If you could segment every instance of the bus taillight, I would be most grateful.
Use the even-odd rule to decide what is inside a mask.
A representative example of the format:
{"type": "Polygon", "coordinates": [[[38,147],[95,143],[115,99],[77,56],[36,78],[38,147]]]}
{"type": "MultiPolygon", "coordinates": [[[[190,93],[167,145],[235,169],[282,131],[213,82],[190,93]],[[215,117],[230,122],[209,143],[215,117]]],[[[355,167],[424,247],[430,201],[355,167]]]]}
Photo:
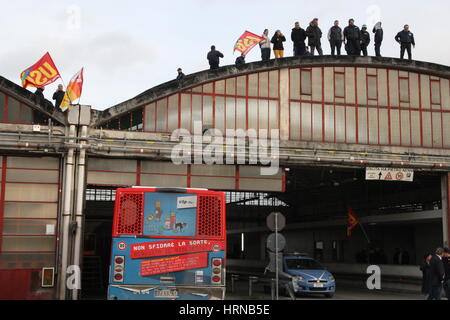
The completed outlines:
{"type": "Polygon", "coordinates": [[[223,262],[221,258],[213,258],[212,263],[213,268],[212,271],[212,279],[211,277],[212,284],[216,284],[217,285],[222,283],[222,270],[223,270],[222,266],[223,262]]]}
{"type": "Polygon", "coordinates": [[[124,266],[125,259],[124,256],[115,256],[114,261],[114,269],[113,267],[114,273],[114,281],[117,282],[123,282],[124,266]]]}

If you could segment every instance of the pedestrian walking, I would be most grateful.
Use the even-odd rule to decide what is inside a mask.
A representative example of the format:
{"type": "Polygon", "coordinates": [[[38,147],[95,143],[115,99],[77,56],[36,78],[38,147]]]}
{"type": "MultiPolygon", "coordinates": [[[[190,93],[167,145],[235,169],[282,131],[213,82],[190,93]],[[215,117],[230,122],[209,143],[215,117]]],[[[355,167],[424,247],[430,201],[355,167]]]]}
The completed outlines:
{"type": "Polygon", "coordinates": [[[291,39],[293,43],[294,55],[295,56],[302,56],[305,54],[305,50],[306,44],[305,46],[305,41],[307,37],[306,32],[305,30],[301,28],[299,22],[295,22],[295,26],[292,30],[291,35],[291,39]]]}
{"type": "Polygon", "coordinates": [[[344,38],[346,46],[346,50],[348,55],[357,56],[359,56],[361,51],[360,44],[360,29],[354,23],[354,19],[350,19],[349,21],[349,25],[344,29],[344,38]]]}
{"type": "Polygon", "coordinates": [[[328,39],[330,43],[331,50],[331,54],[334,58],[335,54],[335,50],[337,52],[337,56],[341,56],[341,50],[342,44],[344,40],[343,30],[340,28],[338,19],[334,22],[334,26],[331,27],[328,32],[328,39]]]}
{"type": "Polygon", "coordinates": [[[373,29],[374,37],[375,49],[375,53],[377,57],[381,57],[381,46],[383,39],[383,33],[382,24],[381,22],[377,22],[373,29]]]}
{"type": "Polygon", "coordinates": [[[217,48],[213,45],[212,47],[211,45],[211,51],[207,54],[207,58],[209,62],[211,71],[219,68],[220,58],[224,58],[224,55],[219,51],[215,49],[217,48]]]}
{"type": "Polygon", "coordinates": [[[442,288],[445,273],[444,269],[444,265],[442,259],[443,259],[444,249],[442,248],[437,248],[435,254],[431,259],[430,264],[430,293],[427,300],[441,300],[442,288]]]}
{"type": "Polygon", "coordinates": [[[371,41],[369,32],[367,30],[367,26],[365,25],[363,25],[361,29],[360,39],[361,49],[363,56],[368,56],[368,45],[370,44],[370,40],[371,41]]]}
{"type": "Polygon", "coordinates": [[[431,288],[430,281],[430,263],[432,256],[432,255],[428,253],[424,255],[424,258],[422,263],[420,267],[420,269],[422,273],[422,287],[421,292],[425,295],[426,299],[430,293],[431,288]]]}
{"type": "Polygon", "coordinates": [[[400,55],[400,59],[404,59],[405,50],[408,54],[408,58],[411,62],[412,58],[412,52],[411,45],[414,49],[415,47],[415,41],[413,33],[409,30],[409,25],[405,25],[403,30],[401,31],[396,35],[395,40],[400,44],[401,50],[400,55]]]}
{"type": "Polygon", "coordinates": [[[306,30],[306,34],[308,38],[308,45],[310,49],[312,55],[315,55],[315,50],[317,49],[319,55],[322,56],[323,54],[321,43],[322,32],[318,25],[318,18],[314,18],[306,30]]]}
{"type": "Polygon", "coordinates": [[[282,34],[280,30],[276,30],[275,34],[274,35],[271,40],[271,43],[273,43],[273,49],[275,56],[276,59],[285,57],[284,56],[284,49],[283,42],[287,41],[286,40],[285,36],[282,34]]]}
{"type": "Polygon", "coordinates": [[[262,36],[264,39],[259,43],[261,51],[261,59],[264,61],[270,60],[271,52],[271,42],[269,38],[269,30],[267,29],[265,29],[262,36]]]}

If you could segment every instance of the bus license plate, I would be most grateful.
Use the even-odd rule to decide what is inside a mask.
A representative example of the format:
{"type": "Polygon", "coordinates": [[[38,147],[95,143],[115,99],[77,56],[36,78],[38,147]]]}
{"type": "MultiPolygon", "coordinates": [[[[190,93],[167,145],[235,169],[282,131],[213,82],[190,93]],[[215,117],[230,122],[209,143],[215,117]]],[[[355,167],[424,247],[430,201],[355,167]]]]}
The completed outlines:
{"type": "Polygon", "coordinates": [[[314,286],[316,288],[322,288],[325,286],[321,283],[315,283],[314,286]]]}
{"type": "Polygon", "coordinates": [[[177,298],[178,296],[178,290],[176,289],[156,289],[154,294],[155,298],[177,298]]]}

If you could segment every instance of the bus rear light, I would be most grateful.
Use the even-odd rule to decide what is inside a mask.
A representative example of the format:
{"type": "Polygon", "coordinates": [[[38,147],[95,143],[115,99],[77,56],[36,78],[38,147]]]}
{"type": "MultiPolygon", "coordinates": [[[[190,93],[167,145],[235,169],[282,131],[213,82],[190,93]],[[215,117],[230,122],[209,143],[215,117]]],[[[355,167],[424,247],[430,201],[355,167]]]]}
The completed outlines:
{"type": "Polygon", "coordinates": [[[122,257],[116,257],[115,259],[115,263],[118,264],[123,264],[124,261],[122,257]]]}
{"type": "Polygon", "coordinates": [[[116,275],[115,273],[114,279],[117,281],[122,281],[123,279],[123,278],[122,274],[118,273],[116,275]]]}
{"type": "Polygon", "coordinates": [[[212,267],[213,265],[212,271],[212,275],[211,282],[216,285],[222,283],[222,274],[223,270],[222,266],[223,264],[223,260],[220,258],[213,258],[212,261],[212,267]]]}
{"type": "Polygon", "coordinates": [[[221,269],[219,268],[214,268],[213,271],[213,273],[217,275],[221,273],[221,269]]]}
{"type": "Polygon", "coordinates": [[[213,266],[217,267],[221,266],[222,262],[221,259],[213,259],[213,266]]]}
{"type": "Polygon", "coordinates": [[[213,282],[216,283],[217,283],[221,281],[221,277],[217,276],[214,276],[212,279],[213,282]]]}
{"type": "Polygon", "coordinates": [[[114,273],[114,280],[117,282],[123,282],[124,268],[125,257],[123,256],[115,256],[114,259],[114,269],[113,267],[114,273]]]}

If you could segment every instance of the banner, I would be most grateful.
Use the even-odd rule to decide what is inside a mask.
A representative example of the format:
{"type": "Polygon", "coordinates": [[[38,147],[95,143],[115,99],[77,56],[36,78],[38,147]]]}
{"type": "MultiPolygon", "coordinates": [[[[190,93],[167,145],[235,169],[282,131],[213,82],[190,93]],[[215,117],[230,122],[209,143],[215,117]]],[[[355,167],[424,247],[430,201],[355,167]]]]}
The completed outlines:
{"type": "Polygon", "coordinates": [[[252,33],[248,31],[245,31],[241,37],[238,40],[235,45],[234,50],[233,52],[237,50],[237,51],[241,52],[244,56],[247,55],[250,50],[255,46],[261,42],[264,38],[252,33]]]}
{"type": "Polygon", "coordinates": [[[130,257],[134,259],[152,257],[165,256],[188,253],[209,252],[218,252],[224,250],[224,242],[219,241],[201,240],[171,240],[169,241],[160,241],[132,244],[130,250],[130,257]]]}
{"type": "Polygon", "coordinates": [[[141,264],[140,272],[140,276],[148,276],[158,274],[168,273],[201,268],[205,268],[208,264],[207,261],[208,253],[196,253],[198,254],[193,254],[156,259],[144,261],[141,264]]]}
{"type": "Polygon", "coordinates": [[[23,88],[27,88],[28,86],[35,87],[44,87],[52,83],[57,80],[60,76],[59,72],[56,67],[48,51],[37,63],[23,71],[20,75],[22,83],[23,88]]]}
{"type": "Polygon", "coordinates": [[[66,90],[66,92],[60,107],[62,111],[66,111],[71,103],[77,99],[81,97],[84,78],[83,80],[83,72],[84,68],[83,68],[74,76],[73,76],[66,90]]]}
{"type": "Polygon", "coordinates": [[[359,223],[359,221],[355,213],[351,207],[348,207],[348,219],[347,236],[350,237],[351,237],[352,233],[352,231],[359,223]]]}

